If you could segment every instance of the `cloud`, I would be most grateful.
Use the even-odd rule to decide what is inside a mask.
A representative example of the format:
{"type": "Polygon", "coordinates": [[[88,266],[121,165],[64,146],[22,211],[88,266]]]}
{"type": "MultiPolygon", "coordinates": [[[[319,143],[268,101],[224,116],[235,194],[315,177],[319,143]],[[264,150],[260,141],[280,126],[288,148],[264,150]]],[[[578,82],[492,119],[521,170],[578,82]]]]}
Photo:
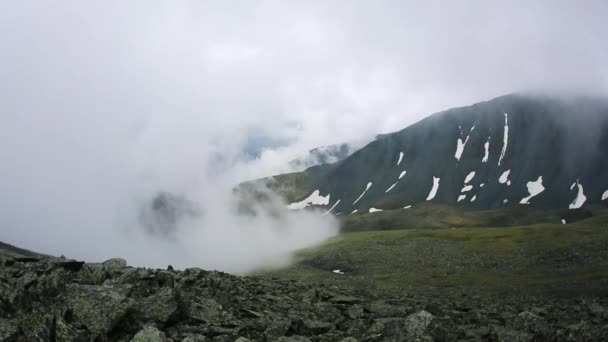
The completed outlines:
{"type": "Polygon", "coordinates": [[[230,197],[223,194],[239,181],[281,171],[288,161],[317,146],[372,138],[374,134],[398,130],[435,111],[479,101],[510,92],[531,89],[563,89],[604,94],[608,91],[608,47],[603,42],[608,25],[604,19],[608,6],[603,0],[577,4],[566,1],[519,1],[504,3],[471,0],[464,3],[385,1],[364,3],[311,1],[307,2],[267,1],[258,2],[184,1],[177,2],[143,1],[103,1],[96,4],[65,0],[48,3],[24,1],[0,3],[0,209],[1,239],[45,252],[95,259],[122,254],[140,263],[173,260],[241,271],[264,263],[256,261],[243,268],[236,267],[244,257],[275,249],[283,254],[304,244],[290,240],[317,242],[336,231],[334,222],[317,221],[313,216],[286,219],[285,229],[291,232],[282,241],[270,233],[276,221],[243,222],[230,211],[230,197]],[[132,222],[137,206],[158,191],[174,191],[197,199],[213,212],[192,241],[206,245],[205,252],[189,258],[169,246],[132,236],[124,242],[122,233],[132,222]],[[260,158],[253,161],[243,153],[251,149],[251,132],[261,132],[267,145],[256,146],[260,158]],[[266,230],[254,244],[265,247],[245,253],[254,238],[242,226],[266,230]],[[298,222],[323,228],[313,237],[299,236],[298,222]]]}

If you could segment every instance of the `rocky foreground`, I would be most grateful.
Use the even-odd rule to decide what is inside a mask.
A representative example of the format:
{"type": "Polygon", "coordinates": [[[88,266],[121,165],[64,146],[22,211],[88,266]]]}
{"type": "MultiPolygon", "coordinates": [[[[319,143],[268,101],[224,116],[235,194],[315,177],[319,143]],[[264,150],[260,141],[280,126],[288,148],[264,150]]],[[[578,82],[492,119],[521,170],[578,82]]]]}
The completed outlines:
{"type": "Polygon", "coordinates": [[[96,264],[48,257],[7,255],[0,254],[0,341],[299,341],[444,341],[467,340],[516,341],[569,341],[608,340],[608,303],[606,299],[497,300],[484,299],[471,295],[448,299],[405,294],[397,297],[381,297],[346,289],[263,277],[239,277],[223,273],[192,269],[182,271],[133,268],[120,258],[96,264]]]}

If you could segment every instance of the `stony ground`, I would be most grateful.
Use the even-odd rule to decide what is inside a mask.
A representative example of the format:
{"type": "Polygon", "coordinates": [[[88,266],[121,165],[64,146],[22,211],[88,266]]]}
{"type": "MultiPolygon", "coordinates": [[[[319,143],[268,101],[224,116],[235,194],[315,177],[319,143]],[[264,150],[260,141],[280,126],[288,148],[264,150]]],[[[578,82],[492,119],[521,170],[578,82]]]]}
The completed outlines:
{"type": "Polygon", "coordinates": [[[604,298],[547,299],[504,296],[498,299],[468,295],[440,297],[404,293],[388,296],[340,287],[264,277],[239,277],[223,273],[192,269],[181,271],[131,268],[121,259],[113,259],[97,264],[40,256],[0,253],[0,341],[321,341],[444,341],[467,340],[514,341],[571,341],[608,340],[608,300],[604,298]]]}

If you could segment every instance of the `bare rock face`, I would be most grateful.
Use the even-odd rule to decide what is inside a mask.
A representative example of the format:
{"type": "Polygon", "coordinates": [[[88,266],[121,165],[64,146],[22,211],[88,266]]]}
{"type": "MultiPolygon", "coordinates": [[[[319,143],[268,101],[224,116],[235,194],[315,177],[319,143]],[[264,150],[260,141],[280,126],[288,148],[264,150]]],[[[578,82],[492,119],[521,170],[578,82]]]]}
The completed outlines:
{"type": "Polygon", "coordinates": [[[194,202],[182,196],[173,194],[168,192],[159,192],[151,201],[145,204],[140,213],[140,223],[149,234],[161,235],[171,237],[177,230],[179,225],[183,220],[195,218],[201,215],[201,211],[194,202]]]}

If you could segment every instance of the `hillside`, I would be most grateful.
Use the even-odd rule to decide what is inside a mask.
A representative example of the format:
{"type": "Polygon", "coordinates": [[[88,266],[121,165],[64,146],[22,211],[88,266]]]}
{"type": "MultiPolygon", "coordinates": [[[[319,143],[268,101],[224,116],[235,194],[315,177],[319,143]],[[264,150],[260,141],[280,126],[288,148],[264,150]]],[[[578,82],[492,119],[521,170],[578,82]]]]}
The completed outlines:
{"type": "Polygon", "coordinates": [[[407,209],[422,203],[440,204],[470,210],[525,206],[542,209],[578,209],[589,204],[600,203],[608,197],[608,159],[604,158],[603,146],[608,146],[608,101],[595,98],[560,99],[551,97],[513,94],[465,107],[452,109],[435,114],[400,131],[382,136],[338,163],[319,166],[299,173],[277,176],[244,184],[245,188],[254,189],[260,185],[268,185],[283,195],[293,208],[316,207],[340,215],[407,209]]]}

